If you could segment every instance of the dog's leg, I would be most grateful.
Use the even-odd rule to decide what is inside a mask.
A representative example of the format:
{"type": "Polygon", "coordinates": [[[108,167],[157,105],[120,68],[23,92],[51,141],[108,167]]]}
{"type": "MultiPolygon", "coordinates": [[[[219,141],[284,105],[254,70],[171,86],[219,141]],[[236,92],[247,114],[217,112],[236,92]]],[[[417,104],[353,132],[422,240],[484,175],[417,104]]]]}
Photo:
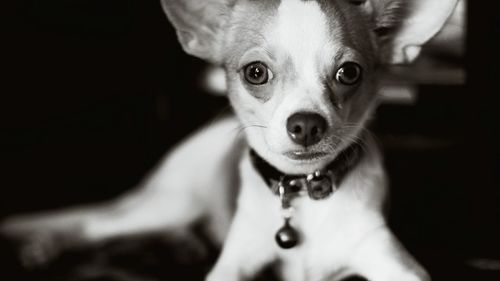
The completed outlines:
{"type": "Polygon", "coordinates": [[[166,230],[177,230],[191,223],[213,208],[212,203],[221,208],[225,207],[215,199],[223,199],[233,175],[237,173],[233,170],[239,156],[236,152],[241,144],[239,139],[234,138],[234,130],[237,126],[235,119],[229,118],[213,124],[192,137],[166,158],[142,186],[120,198],[111,202],[41,214],[17,216],[9,218],[0,225],[0,233],[13,239],[20,241],[22,259],[28,264],[38,264],[47,262],[65,248],[103,241],[114,237],[166,230]],[[210,165],[203,161],[196,161],[196,159],[207,159],[210,165]]]}
{"type": "Polygon", "coordinates": [[[352,261],[353,269],[358,273],[371,281],[429,281],[430,278],[428,274],[408,252],[388,228],[384,226],[376,229],[365,238],[358,247],[354,254],[352,261]]]}
{"type": "Polygon", "coordinates": [[[224,212],[226,206],[231,200],[227,198],[232,194],[231,189],[235,184],[236,168],[241,152],[243,141],[234,134],[238,124],[234,118],[226,118],[210,125],[193,136],[173,152],[159,167],[146,182],[145,187],[139,189],[135,195],[127,196],[116,204],[98,215],[90,216],[86,222],[85,234],[91,239],[100,239],[122,233],[131,234],[166,229],[176,229],[186,226],[204,215],[215,213],[221,216],[220,211],[224,212]]]}
{"type": "Polygon", "coordinates": [[[27,267],[41,265],[47,263],[65,249],[101,242],[119,236],[138,234],[168,229],[177,229],[190,223],[201,216],[203,205],[187,195],[164,192],[160,194],[152,190],[134,192],[112,202],[40,214],[15,216],[6,220],[1,227],[2,234],[13,240],[19,241],[21,260],[27,267]]]}
{"type": "Polygon", "coordinates": [[[248,152],[242,156],[240,163],[240,178],[241,186],[237,200],[237,208],[232,220],[230,228],[226,237],[222,251],[214,267],[206,278],[207,281],[233,281],[246,280],[253,277],[266,266],[273,262],[276,258],[278,249],[274,240],[275,232],[282,224],[280,213],[278,198],[271,193],[263,184],[262,179],[256,174],[251,162],[248,152]]]}
{"type": "Polygon", "coordinates": [[[208,281],[237,281],[250,279],[267,265],[273,261],[275,247],[272,233],[266,233],[266,230],[270,228],[263,223],[267,219],[255,220],[255,217],[247,215],[243,211],[238,210],[235,216],[225,243],[221,254],[216,264],[206,279],[208,281]]]}

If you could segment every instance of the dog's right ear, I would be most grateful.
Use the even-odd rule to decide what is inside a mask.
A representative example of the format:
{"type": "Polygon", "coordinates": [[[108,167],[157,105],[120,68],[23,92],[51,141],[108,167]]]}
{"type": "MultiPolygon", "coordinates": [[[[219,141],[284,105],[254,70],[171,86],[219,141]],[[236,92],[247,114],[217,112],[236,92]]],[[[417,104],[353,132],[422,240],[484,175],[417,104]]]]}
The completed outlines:
{"type": "Polygon", "coordinates": [[[381,48],[382,58],[382,62],[390,64],[399,64],[412,62],[419,54],[423,45],[435,35],[438,33],[457,5],[458,0],[367,0],[361,2],[369,5],[374,16],[375,22],[375,31],[381,48]]]}
{"type": "Polygon", "coordinates": [[[192,55],[216,64],[221,63],[221,52],[224,30],[231,11],[231,6],[235,0],[161,0],[162,6],[168,18],[175,28],[177,33],[178,38],[185,52],[192,55]]]}

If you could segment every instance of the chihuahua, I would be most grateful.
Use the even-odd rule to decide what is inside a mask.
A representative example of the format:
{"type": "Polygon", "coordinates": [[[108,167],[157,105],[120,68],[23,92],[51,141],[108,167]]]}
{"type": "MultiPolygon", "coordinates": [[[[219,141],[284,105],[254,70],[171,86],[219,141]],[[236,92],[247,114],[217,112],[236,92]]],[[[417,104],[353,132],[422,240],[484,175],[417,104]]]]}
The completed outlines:
{"type": "Polygon", "coordinates": [[[210,281],[247,280],[271,263],[279,261],[279,273],[286,281],[320,280],[339,280],[352,275],[359,275],[374,281],[405,281],[430,280],[428,274],[406,250],[388,228],[382,211],[388,191],[380,153],[365,127],[378,103],[377,86],[385,66],[412,62],[417,57],[423,44],[438,32],[454,9],[457,0],[162,0],[162,6],[176,30],[181,45],[187,53],[222,67],[225,71],[228,97],[236,115],[213,122],[196,133],[169,154],[139,188],[111,202],[50,213],[13,217],[2,223],[2,233],[24,240],[22,255],[27,261],[41,262],[49,259],[65,248],[88,243],[93,243],[119,236],[157,231],[174,232],[185,229],[202,219],[210,236],[222,249],[218,261],[205,279],[210,281]]]}

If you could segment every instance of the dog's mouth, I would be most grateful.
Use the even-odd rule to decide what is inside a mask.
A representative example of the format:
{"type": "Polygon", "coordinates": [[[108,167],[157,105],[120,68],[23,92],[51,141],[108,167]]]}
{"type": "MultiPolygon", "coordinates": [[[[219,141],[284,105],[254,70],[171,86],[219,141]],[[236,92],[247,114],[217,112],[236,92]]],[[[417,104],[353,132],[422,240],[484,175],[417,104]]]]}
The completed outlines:
{"type": "Polygon", "coordinates": [[[305,162],[316,161],[325,158],[329,154],[325,152],[319,152],[302,150],[298,150],[296,151],[291,151],[284,153],[285,156],[292,160],[305,162]]]}

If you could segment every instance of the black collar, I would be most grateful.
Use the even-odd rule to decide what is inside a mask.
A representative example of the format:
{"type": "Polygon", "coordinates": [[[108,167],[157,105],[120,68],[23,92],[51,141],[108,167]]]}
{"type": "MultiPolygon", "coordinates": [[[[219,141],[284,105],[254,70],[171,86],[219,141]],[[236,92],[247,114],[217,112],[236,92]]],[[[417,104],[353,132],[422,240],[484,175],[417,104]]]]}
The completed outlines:
{"type": "Polygon", "coordinates": [[[362,156],[363,148],[361,144],[357,143],[353,143],[345,149],[331,162],[323,169],[310,174],[299,174],[289,175],[282,172],[270,164],[256,153],[252,148],[250,151],[251,162],[273,193],[280,195],[296,194],[302,191],[307,190],[308,195],[313,199],[317,200],[326,198],[335,191],[345,177],[359,162],[362,156]],[[279,190],[281,186],[284,190],[279,190]]]}

